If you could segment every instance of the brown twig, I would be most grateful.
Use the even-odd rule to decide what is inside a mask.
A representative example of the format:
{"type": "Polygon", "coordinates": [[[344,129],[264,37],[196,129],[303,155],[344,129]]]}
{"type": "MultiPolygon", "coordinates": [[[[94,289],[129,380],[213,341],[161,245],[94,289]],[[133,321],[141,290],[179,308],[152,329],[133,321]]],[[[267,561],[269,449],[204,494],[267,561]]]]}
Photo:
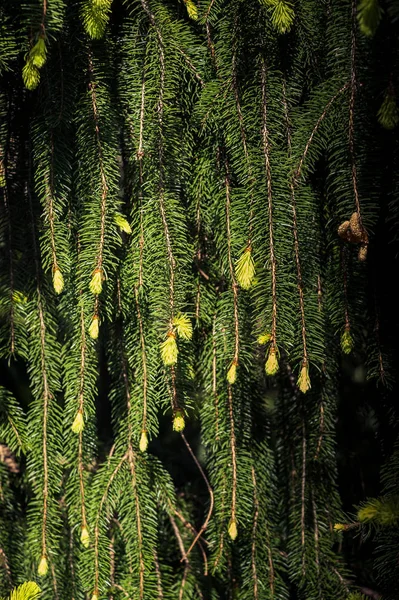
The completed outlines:
{"type": "Polygon", "coordinates": [[[201,527],[198,533],[191,544],[187,552],[187,558],[197,542],[206,529],[210,520],[213,511],[214,503],[214,496],[213,491],[205,474],[201,466],[190,445],[187,441],[183,433],[180,434],[186,446],[198,469],[207,487],[210,499],[210,506],[206,517],[204,522],[201,527]]]}

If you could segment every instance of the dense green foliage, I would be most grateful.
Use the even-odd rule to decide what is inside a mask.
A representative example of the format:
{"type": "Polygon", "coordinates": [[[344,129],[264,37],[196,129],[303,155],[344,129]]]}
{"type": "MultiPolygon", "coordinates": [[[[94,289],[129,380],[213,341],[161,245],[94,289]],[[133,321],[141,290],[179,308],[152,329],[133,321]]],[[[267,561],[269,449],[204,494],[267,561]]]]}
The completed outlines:
{"type": "Polygon", "coordinates": [[[0,394],[0,595],[7,596],[16,585],[37,580],[44,600],[175,599],[336,600],[361,597],[375,586],[386,600],[399,598],[399,454],[394,397],[398,367],[397,310],[391,289],[395,276],[399,214],[399,5],[391,0],[0,0],[0,355],[4,372],[0,394]],[[382,476],[373,489],[349,494],[338,477],[357,478],[357,466],[349,467],[356,437],[352,408],[342,407],[345,372],[365,372],[362,390],[373,397],[374,407],[353,397],[380,436],[382,476]],[[372,536],[376,570],[365,578],[357,564],[359,532],[362,540],[372,536]]]}

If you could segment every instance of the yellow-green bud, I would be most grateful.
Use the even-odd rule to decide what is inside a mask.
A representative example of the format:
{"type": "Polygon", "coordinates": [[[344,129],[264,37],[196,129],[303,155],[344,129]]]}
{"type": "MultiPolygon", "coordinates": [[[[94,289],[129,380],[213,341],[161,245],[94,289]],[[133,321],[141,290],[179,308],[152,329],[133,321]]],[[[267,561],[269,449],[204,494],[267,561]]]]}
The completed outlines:
{"type": "Polygon", "coordinates": [[[42,557],[38,566],[38,571],[37,571],[39,576],[42,577],[46,576],[48,571],[48,564],[47,560],[45,556],[42,556],[42,557]]]}
{"type": "Polygon", "coordinates": [[[96,7],[102,9],[106,9],[110,7],[112,0],[92,0],[92,4],[96,7]]]}
{"type": "Polygon", "coordinates": [[[185,426],[185,420],[183,412],[181,410],[177,410],[174,416],[173,423],[173,430],[177,432],[181,432],[184,430],[185,426]]]}
{"type": "Polygon", "coordinates": [[[114,216],[114,220],[117,226],[123,231],[128,234],[132,234],[132,230],[130,225],[127,220],[123,215],[117,214],[114,216]]]}
{"type": "Polygon", "coordinates": [[[90,284],[90,290],[94,295],[98,295],[101,293],[102,289],[103,274],[102,269],[98,268],[93,272],[92,278],[90,284]]]}
{"type": "Polygon", "coordinates": [[[40,81],[40,73],[38,69],[33,65],[32,61],[28,59],[28,60],[23,68],[22,73],[23,81],[26,88],[31,91],[35,89],[38,85],[40,81]]]}
{"type": "Polygon", "coordinates": [[[276,374],[278,372],[279,366],[277,354],[276,349],[273,345],[270,349],[267,360],[265,364],[265,371],[268,376],[272,376],[276,374]]]}
{"type": "Polygon", "coordinates": [[[41,590],[37,583],[32,581],[27,581],[21,585],[11,593],[10,600],[29,600],[38,599],[41,593],[41,590]]]}
{"type": "Polygon", "coordinates": [[[227,373],[227,379],[228,383],[232,385],[236,382],[237,374],[237,364],[238,364],[236,360],[233,360],[231,364],[227,373]]]}
{"type": "Polygon", "coordinates": [[[307,364],[303,363],[298,379],[297,384],[299,388],[302,393],[305,393],[311,388],[311,384],[309,376],[309,370],[307,364]]]}
{"type": "Polygon", "coordinates": [[[358,4],[358,15],[359,26],[362,33],[367,36],[373,36],[377,28],[380,21],[382,15],[382,11],[380,6],[378,0],[360,0],[358,4]]]}
{"type": "Polygon", "coordinates": [[[354,346],[354,342],[349,328],[344,330],[344,332],[341,337],[341,347],[344,354],[350,354],[352,351],[354,346]]]}
{"type": "Polygon", "coordinates": [[[82,544],[85,548],[88,548],[90,544],[90,535],[87,526],[83,526],[81,532],[80,540],[82,544]]]}
{"type": "Polygon", "coordinates": [[[141,433],[140,441],[139,444],[139,448],[141,452],[146,452],[146,451],[148,447],[148,436],[146,431],[144,429],[141,433]]]}
{"type": "Polygon", "coordinates": [[[64,279],[61,271],[57,266],[54,270],[53,275],[53,286],[56,293],[60,295],[63,290],[64,286],[64,279]]]}
{"type": "Polygon", "coordinates": [[[91,597],[91,600],[98,600],[98,594],[95,592],[94,591],[91,597]]]}
{"type": "Polygon", "coordinates": [[[367,522],[372,520],[375,519],[378,513],[378,507],[375,503],[371,502],[370,502],[360,509],[358,511],[357,516],[359,521],[362,522],[367,522]]]}
{"type": "Polygon", "coordinates": [[[237,523],[235,518],[232,518],[229,523],[228,529],[228,533],[230,537],[233,541],[237,538],[238,532],[237,523]]]}
{"type": "Polygon", "coordinates": [[[288,32],[291,28],[295,18],[295,14],[291,0],[260,0],[262,4],[266,5],[269,9],[271,16],[271,21],[275,29],[280,33],[284,33],[288,32]]]}
{"type": "Polygon", "coordinates": [[[21,292],[17,291],[16,290],[13,294],[13,301],[18,304],[26,304],[28,300],[27,296],[21,292]]]}
{"type": "Polygon", "coordinates": [[[39,69],[42,68],[46,61],[46,47],[44,38],[40,37],[29,53],[29,59],[35,67],[39,69]]]}
{"type": "Polygon", "coordinates": [[[365,505],[359,509],[357,514],[358,520],[362,523],[374,521],[383,526],[396,526],[399,521],[399,496],[393,495],[388,495],[378,499],[370,499],[365,505]]]}
{"type": "Polygon", "coordinates": [[[99,317],[96,315],[94,315],[88,330],[89,334],[92,339],[97,339],[99,335],[99,317]]]}
{"type": "Polygon", "coordinates": [[[248,247],[237,261],[235,269],[236,278],[239,285],[244,289],[249,289],[255,274],[255,265],[252,256],[252,251],[250,247],[248,247]]]}
{"type": "Polygon", "coordinates": [[[186,340],[191,340],[193,332],[192,325],[190,320],[188,316],[183,313],[179,313],[173,320],[173,325],[175,326],[178,336],[186,340]]]}
{"type": "Polygon", "coordinates": [[[78,434],[82,432],[84,428],[84,420],[82,411],[79,409],[76,415],[71,428],[74,433],[78,434]]]}
{"type": "Polygon", "coordinates": [[[271,334],[268,332],[265,333],[260,335],[259,334],[257,341],[259,345],[263,345],[267,344],[270,340],[271,338],[271,334]]]}
{"type": "Polygon", "coordinates": [[[161,355],[163,363],[167,366],[170,366],[176,364],[178,355],[178,349],[174,333],[168,331],[167,338],[161,345],[161,355]]]}
{"type": "Polygon", "coordinates": [[[6,186],[5,169],[2,161],[0,159],[0,187],[4,187],[6,186]]]}
{"type": "Polygon", "coordinates": [[[334,530],[338,531],[342,531],[346,529],[346,525],[340,523],[336,523],[335,525],[334,523],[334,530]]]}
{"type": "Polygon", "coordinates": [[[112,0],[91,0],[91,2],[83,2],[82,13],[84,28],[89,36],[94,39],[100,39],[104,35],[109,18],[112,0]]]}
{"type": "Polygon", "coordinates": [[[196,4],[191,0],[186,0],[186,7],[189,18],[196,21],[198,18],[198,10],[196,4]]]}

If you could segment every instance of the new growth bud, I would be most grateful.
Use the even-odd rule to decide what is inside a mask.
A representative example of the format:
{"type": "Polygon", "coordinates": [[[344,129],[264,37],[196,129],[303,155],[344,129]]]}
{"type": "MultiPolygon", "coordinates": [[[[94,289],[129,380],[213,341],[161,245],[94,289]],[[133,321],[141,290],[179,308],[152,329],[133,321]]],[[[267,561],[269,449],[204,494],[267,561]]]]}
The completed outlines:
{"type": "Polygon", "coordinates": [[[176,364],[178,355],[178,350],[174,332],[169,331],[167,335],[167,339],[161,344],[161,355],[163,363],[167,366],[170,366],[176,364]]]}
{"type": "Polygon", "coordinates": [[[64,279],[61,270],[57,267],[56,267],[53,272],[53,286],[56,293],[60,295],[63,290],[64,286],[64,279]]]}
{"type": "Polygon", "coordinates": [[[303,363],[302,366],[299,377],[298,376],[297,384],[299,388],[302,393],[306,393],[310,388],[311,384],[309,376],[309,371],[308,367],[306,363],[303,363]]]}
{"type": "Polygon", "coordinates": [[[141,452],[146,452],[146,451],[148,447],[148,436],[146,431],[144,429],[141,433],[140,441],[139,444],[139,448],[141,452]]]}
{"type": "Polygon", "coordinates": [[[99,335],[99,317],[96,315],[94,315],[88,330],[89,334],[92,339],[97,339],[99,335]]]}
{"type": "Polygon", "coordinates": [[[198,18],[198,10],[196,4],[192,1],[194,0],[187,0],[185,1],[187,12],[189,18],[196,21],[198,18]]]}
{"type": "Polygon", "coordinates": [[[174,416],[173,423],[173,430],[177,432],[181,432],[184,430],[185,426],[185,421],[183,412],[181,410],[177,410],[174,416]]]}
{"type": "Polygon", "coordinates": [[[94,295],[98,295],[101,293],[102,289],[103,274],[102,269],[98,268],[93,272],[92,278],[90,284],[90,290],[94,295]]]}
{"type": "Polygon", "coordinates": [[[48,571],[48,564],[47,560],[45,556],[42,556],[42,557],[38,566],[38,571],[37,571],[39,576],[42,577],[46,576],[48,571]]]}
{"type": "Polygon", "coordinates": [[[279,366],[276,348],[273,346],[271,346],[265,365],[265,371],[268,376],[272,376],[276,374],[278,372],[279,366]]]}
{"type": "Polygon", "coordinates": [[[84,421],[83,414],[81,410],[78,410],[72,425],[72,431],[76,434],[78,434],[82,432],[84,428],[84,421]]]}
{"type": "Polygon", "coordinates": [[[178,336],[185,340],[191,340],[193,332],[192,325],[190,320],[188,316],[183,313],[179,313],[173,320],[173,325],[175,326],[178,336]]]}
{"type": "Polygon", "coordinates": [[[81,532],[80,540],[82,544],[85,548],[88,548],[90,544],[90,535],[87,526],[83,526],[81,532]]]}
{"type": "Polygon", "coordinates": [[[238,284],[244,289],[246,290],[250,288],[255,274],[255,267],[254,262],[252,256],[252,251],[250,247],[247,247],[245,251],[237,261],[236,264],[235,272],[238,284]]]}
{"type": "Polygon", "coordinates": [[[354,343],[349,327],[345,329],[345,330],[341,337],[341,347],[344,354],[349,354],[353,351],[354,343]]]}
{"type": "Polygon", "coordinates": [[[234,518],[233,517],[230,521],[228,528],[228,533],[230,537],[233,541],[237,538],[238,532],[236,519],[234,518]]]}
{"type": "Polygon", "coordinates": [[[227,379],[228,383],[232,385],[236,382],[237,374],[237,366],[238,364],[236,360],[233,360],[231,364],[227,373],[227,379]]]}
{"type": "Polygon", "coordinates": [[[117,214],[114,216],[114,220],[117,226],[123,231],[128,234],[132,234],[132,230],[130,225],[127,220],[123,215],[117,214]]]}

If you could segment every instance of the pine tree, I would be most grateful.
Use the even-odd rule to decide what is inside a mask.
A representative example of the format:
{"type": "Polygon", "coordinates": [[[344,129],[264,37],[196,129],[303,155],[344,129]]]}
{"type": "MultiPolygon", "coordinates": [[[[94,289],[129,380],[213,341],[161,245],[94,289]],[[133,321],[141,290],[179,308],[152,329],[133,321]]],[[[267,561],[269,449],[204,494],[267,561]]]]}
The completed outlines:
{"type": "Polygon", "coordinates": [[[81,0],[0,0],[0,357],[4,370],[0,390],[0,595],[12,599],[36,597],[59,600],[148,599],[333,600],[362,598],[367,591],[351,557],[357,550],[355,532],[376,538],[374,586],[388,599],[397,598],[399,535],[398,445],[388,441],[396,435],[397,308],[392,298],[399,223],[399,12],[395,0],[81,0]],[[350,411],[342,408],[345,369],[364,368],[386,438],[380,437],[384,465],[378,492],[345,499],[339,431],[350,429],[350,411]]]}

